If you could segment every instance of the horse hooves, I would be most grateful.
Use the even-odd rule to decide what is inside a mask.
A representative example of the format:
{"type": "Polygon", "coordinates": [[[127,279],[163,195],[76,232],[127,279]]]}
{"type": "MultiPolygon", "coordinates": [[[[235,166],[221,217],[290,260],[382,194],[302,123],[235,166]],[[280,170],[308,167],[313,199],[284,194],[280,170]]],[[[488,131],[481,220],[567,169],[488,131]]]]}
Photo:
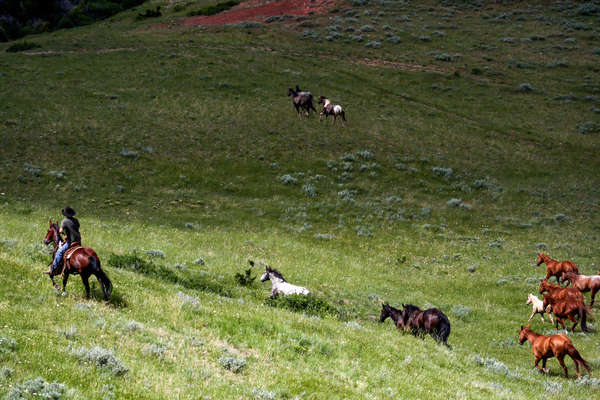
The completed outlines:
{"type": "Polygon", "coordinates": [[[542,369],[543,373],[549,374],[547,373],[549,373],[549,369],[548,368],[544,368],[542,369]]]}

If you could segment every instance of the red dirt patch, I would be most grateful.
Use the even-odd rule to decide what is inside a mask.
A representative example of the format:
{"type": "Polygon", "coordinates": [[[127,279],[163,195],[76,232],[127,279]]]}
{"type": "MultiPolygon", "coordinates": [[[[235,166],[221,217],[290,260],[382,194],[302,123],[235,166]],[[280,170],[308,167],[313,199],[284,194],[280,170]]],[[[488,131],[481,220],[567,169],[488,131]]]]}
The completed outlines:
{"type": "Polygon", "coordinates": [[[286,15],[301,16],[312,14],[322,14],[335,5],[336,0],[281,0],[277,1],[255,0],[250,0],[228,10],[212,16],[200,16],[188,18],[180,22],[182,25],[220,25],[231,24],[246,21],[252,21],[261,22],[266,18],[272,16],[282,16],[286,15]]]}

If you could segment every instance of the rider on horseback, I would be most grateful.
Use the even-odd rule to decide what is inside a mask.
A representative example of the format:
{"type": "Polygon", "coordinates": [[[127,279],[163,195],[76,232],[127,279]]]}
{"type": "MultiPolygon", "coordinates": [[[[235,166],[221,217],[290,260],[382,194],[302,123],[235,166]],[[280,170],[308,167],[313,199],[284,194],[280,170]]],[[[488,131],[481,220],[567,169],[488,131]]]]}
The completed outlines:
{"type": "Polygon", "coordinates": [[[50,270],[44,272],[51,275],[55,275],[55,272],[61,264],[63,256],[66,251],[76,241],[79,245],[81,241],[81,236],[79,230],[80,225],[78,220],[74,216],[76,213],[74,209],[68,206],[62,209],[62,214],[66,217],[61,223],[59,233],[59,235],[65,233],[66,237],[64,242],[57,250],[50,270]]]}

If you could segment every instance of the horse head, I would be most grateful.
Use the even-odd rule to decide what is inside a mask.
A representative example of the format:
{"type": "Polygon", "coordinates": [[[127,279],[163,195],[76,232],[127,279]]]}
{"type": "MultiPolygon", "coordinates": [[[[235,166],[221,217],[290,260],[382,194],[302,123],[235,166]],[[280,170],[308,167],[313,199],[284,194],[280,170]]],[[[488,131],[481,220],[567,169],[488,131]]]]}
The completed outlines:
{"type": "Polygon", "coordinates": [[[295,97],[297,94],[297,92],[293,90],[295,89],[289,88],[288,87],[288,91],[287,96],[291,96],[295,97]]]}
{"type": "Polygon", "coordinates": [[[563,283],[568,280],[571,283],[573,283],[573,281],[576,275],[574,272],[568,271],[563,271],[561,275],[561,283],[563,283]]]}
{"type": "Polygon", "coordinates": [[[44,244],[47,245],[53,242],[56,235],[58,234],[57,225],[50,220],[49,223],[49,227],[46,235],[43,241],[44,244]]]}
{"type": "Polygon", "coordinates": [[[260,281],[262,282],[266,282],[264,281],[270,280],[271,267],[267,266],[265,268],[265,273],[261,276],[260,281]]]}
{"type": "Polygon", "coordinates": [[[538,256],[536,264],[538,266],[542,264],[545,260],[546,257],[544,253],[538,253],[538,256]]]}
{"type": "Polygon", "coordinates": [[[391,316],[391,312],[390,307],[388,304],[384,303],[382,303],[382,308],[380,316],[380,322],[384,322],[385,320],[386,319],[391,316]]]}
{"type": "Polygon", "coordinates": [[[528,296],[528,298],[526,302],[526,305],[531,304],[533,301],[533,297],[536,297],[531,293],[529,293],[528,296]]]}
{"type": "Polygon", "coordinates": [[[522,345],[527,339],[527,335],[530,331],[530,326],[528,325],[524,326],[521,326],[521,328],[519,336],[519,344],[522,345]]]}
{"type": "Polygon", "coordinates": [[[545,279],[541,281],[540,286],[539,293],[542,294],[547,291],[551,288],[551,286],[547,280],[545,279]]]}
{"type": "Polygon", "coordinates": [[[326,99],[325,97],[321,95],[322,96],[319,96],[318,104],[323,104],[326,99]]]}

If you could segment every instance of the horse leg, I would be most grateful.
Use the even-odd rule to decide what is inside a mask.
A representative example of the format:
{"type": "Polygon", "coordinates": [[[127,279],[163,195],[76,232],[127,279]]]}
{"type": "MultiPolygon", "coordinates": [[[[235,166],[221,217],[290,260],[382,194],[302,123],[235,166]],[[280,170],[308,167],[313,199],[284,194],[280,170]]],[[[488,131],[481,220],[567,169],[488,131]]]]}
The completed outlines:
{"type": "MultiPolygon", "coordinates": [[[[566,329],[565,324],[562,318],[557,316],[556,318],[558,324],[558,322],[561,324],[562,328],[562,329],[566,329]]],[[[556,327],[558,327],[558,325],[557,323],[556,327]]]]}
{"type": "MultiPolygon", "coordinates": [[[[541,367],[538,365],[541,358],[540,356],[536,356],[534,366],[536,368],[541,372],[544,372],[542,367],[541,367]]],[[[544,358],[544,362],[545,364],[545,360],[544,358]]]]}
{"type": "MultiPolygon", "coordinates": [[[[536,313],[537,312],[533,311],[532,312],[527,322],[529,323],[536,313]]],[[[543,316],[542,319],[543,321],[543,316]]]]}
{"type": "Polygon", "coordinates": [[[543,358],[542,365],[542,371],[546,373],[550,372],[548,371],[550,370],[546,368],[546,366],[547,358],[543,358]]]}
{"type": "Polygon", "coordinates": [[[568,314],[568,319],[572,321],[573,323],[574,321],[574,324],[572,328],[571,327],[571,332],[574,333],[574,330],[577,325],[579,321],[574,318],[572,314],[570,314],[569,316],[568,314]]]}
{"type": "Polygon", "coordinates": [[[62,287],[63,292],[66,292],[66,285],[68,280],[69,274],[67,270],[65,268],[65,271],[63,273],[63,289],[62,287]]]}
{"type": "Polygon", "coordinates": [[[81,275],[82,281],[86,291],[86,298],[90,298],[90,292],[89,279],[89,275],[85,273],[82,273],[81,275]]]}
{"type": "Polygon", "coordinates": [[[595,300],[595,296],[598,290],[599,289],[595,288],[591,290],[591,300],[590,307],[594,307],[593,306],[595,300]]]}
{"type": "MultiPolygon", "coordinates": [[[[564,354],[560,355],[557,355],[557,358],[559,363],[563,369],[565,373],[565,376],[568,380],[568,371],[566,366],[564,362],[564,354]]],[[[580,376],[579,373],[578,366],[577,368],[578,372],[578,376],[580,376]]],[[[574,364],[577,366],[577,363],[574,364]]]]}

